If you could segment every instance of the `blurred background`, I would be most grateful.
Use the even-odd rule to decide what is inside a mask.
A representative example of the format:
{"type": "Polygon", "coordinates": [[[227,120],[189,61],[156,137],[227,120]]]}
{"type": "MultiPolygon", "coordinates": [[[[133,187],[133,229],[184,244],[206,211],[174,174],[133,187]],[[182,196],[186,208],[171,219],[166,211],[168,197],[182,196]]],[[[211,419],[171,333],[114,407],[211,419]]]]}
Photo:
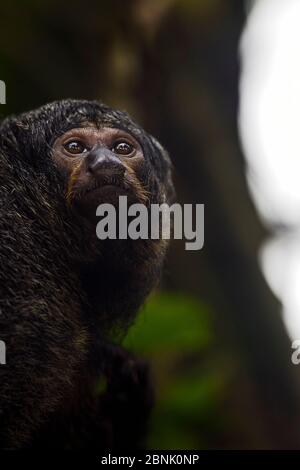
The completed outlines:
{"type": "Polygon", "coordinates": [[[125,340],[127,347],[150,360],[158,400],[152,416],[147,447],[159,449],[265,449],[300,448],[300,368],[291,363],[291,340],[300,338],[300,292],[297,285],[300,277],[299,213],[300,197],[299,173],[300,45],[300,0],[124,0],[64,0],[2,0],[0,18],[0,79],[6,82],[7,104],[0,106],[1,116],[31,109],[47,102],[65,97],[99,99],[112,106],[127,110],[169,150],[174,166],[178,201],[182,203],[205,203],[205,247],[200,251],[185,251],[183,242],[177,240],[172,243],[161,289],[152,296],[125,340]]]}

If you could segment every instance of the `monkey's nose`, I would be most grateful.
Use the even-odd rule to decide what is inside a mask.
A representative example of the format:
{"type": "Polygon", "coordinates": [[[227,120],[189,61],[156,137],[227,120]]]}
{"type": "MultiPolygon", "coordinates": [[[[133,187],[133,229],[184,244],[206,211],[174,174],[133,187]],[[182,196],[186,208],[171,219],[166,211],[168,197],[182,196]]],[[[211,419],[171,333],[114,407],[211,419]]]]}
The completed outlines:
{"type": "Polygon", "coordinates": [[[112,151],[106,150],[94,151],[89,153],[86,158],[87,170],[95,176],[103,175],[120,176],[120,177],[124,175],[126,168],[120,160],[112,151]]]}

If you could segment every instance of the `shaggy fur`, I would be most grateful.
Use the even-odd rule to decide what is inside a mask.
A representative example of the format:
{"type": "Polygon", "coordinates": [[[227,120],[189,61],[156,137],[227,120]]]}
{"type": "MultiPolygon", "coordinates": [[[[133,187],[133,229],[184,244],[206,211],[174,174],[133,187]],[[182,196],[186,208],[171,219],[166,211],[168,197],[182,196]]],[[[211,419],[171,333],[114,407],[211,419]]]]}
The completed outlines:
{"type": "Polygon", "coordinates": [[[0,126],[0,337],[7,344],[7,364],[0,366],[0,448],[28,448],[51,447],[74,448],[135,446],[147,417],[151,399],[146,365],[111,343],[111,338],[126,330],[141,305],[159,278],[166,247],[164,241],[138,240],[115,240],[99,241],[80,217],[73,212],[66,200],[68,185],[67,177],[56,166],[51,156],[54,140],[68,130],[88,124],[121,128],[131,133],[141,144],[145,158],[145,165],[137,178],[148,196],[148,203],[168,201],[173,193],[169,158],[157,141],[131,120],[126,113],[114,110],[98,102],[66,100],[46,105],[34,111],[5,119],[0,126]],[[103,386],[104,393],[99,393],[99,378],[103,386]]]}

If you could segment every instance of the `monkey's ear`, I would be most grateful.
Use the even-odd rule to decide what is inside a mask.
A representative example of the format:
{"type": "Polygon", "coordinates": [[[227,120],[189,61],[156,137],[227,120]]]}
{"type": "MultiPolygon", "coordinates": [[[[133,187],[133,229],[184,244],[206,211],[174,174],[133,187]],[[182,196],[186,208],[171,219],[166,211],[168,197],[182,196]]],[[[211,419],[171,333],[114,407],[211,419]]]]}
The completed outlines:
{"type": "Polygon", "coordinates": [[[161,178],[164,186],[164,190],[167,204],[172,204],[176,198],[176,194],[173,182],[172,176],[173,170],[173,166],[169,154],[166,149],[162,146],[158,140],[151,135],[151,140],[156,150],[159,154],[162,165],[162,173],[161,178]]]}

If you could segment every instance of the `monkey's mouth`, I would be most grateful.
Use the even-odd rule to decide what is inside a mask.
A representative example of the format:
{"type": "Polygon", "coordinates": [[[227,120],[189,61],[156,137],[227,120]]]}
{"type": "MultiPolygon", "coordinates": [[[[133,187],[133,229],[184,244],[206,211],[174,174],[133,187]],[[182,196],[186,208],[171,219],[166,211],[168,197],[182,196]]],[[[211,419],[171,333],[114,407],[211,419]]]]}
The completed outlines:
{"type": "Polygon", "coordinates": [[[106,177],[95,181],[84,189],[83,192],[85,195],[90,193],[104,189],[115,189],[116,191],[119,189],[125,189],[125,185],[123,181],[116,177],[106,177]]]}
{"type": "Polygon", "coordinates": [[[147,199],[148,195],[136,178],[133,180],[127,175],[120,177],[117,175],[110,175],[106,174],[87,182],[83,187],[82,183],[81,186],[76,188],[76,184],[73,188],[72,195],[73,201],[81,206],[87,207],[89,206],[93,208],[103,202],[108,202],[115,204],[118,200],[119,196],[127,195],[133,203],[138,202],[144,203],[147,199]]]}

